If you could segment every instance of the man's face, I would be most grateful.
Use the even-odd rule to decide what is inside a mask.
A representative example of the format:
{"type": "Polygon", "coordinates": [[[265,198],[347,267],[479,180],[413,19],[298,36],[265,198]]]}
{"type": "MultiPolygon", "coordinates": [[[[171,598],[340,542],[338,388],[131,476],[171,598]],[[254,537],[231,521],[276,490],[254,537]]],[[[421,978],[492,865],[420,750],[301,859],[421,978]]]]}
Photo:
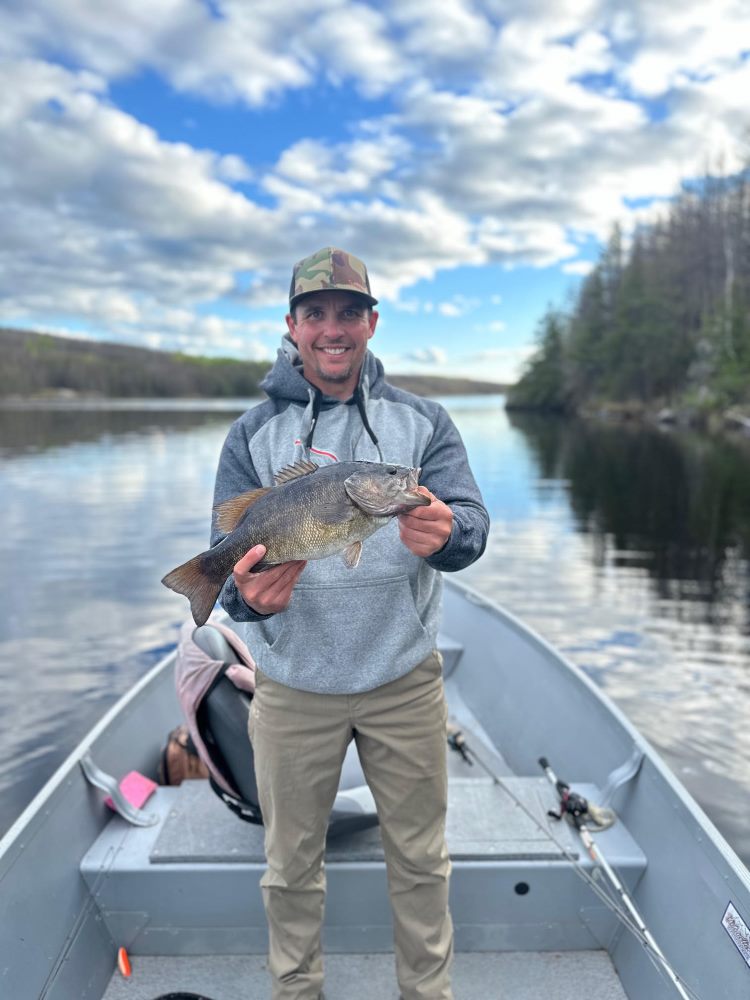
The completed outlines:
{"type": "Polygon", "coordinates": [[[286,320],[290,335],[300,354],[306,379],[326,394],[345,400],[351,396],[356,386],[369,339],[374,333],[378,317],[377,312],[369,309],[363,299],[355,294],[343,291],[325,291],[311,294],[296,306],[293,315],[287,315],[286,320]]]}

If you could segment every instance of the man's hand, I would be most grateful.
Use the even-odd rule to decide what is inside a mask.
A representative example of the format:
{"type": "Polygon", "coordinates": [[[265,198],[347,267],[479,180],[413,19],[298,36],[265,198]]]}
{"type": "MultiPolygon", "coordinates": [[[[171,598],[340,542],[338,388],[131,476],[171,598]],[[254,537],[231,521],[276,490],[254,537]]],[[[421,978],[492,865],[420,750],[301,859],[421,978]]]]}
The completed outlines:
{"type": "Polygon", "coordinates": [[[416,555],[423,557],[428,557],[441,549],[450,537],[453,521],[453,515],[449,506],[437,499],[425,486],[419,486],[418,490],[422,495],[430,497],[432,502],[429,506],[414,507],[410,512],[398,516],[400,537],[408,549],[416,555]]]}
{"type": "Polygon", "coordinates": [[[259,573],[250,573],[251,568],[262,559],[266,551],[264,545],[256,545],[234,566],[233,577],[238,590],[246,604],[259,614],[274,614],[286,609],[291,599],[293,589],[306,565],[306,561],[293,561],[281,564],[259,573]]]}

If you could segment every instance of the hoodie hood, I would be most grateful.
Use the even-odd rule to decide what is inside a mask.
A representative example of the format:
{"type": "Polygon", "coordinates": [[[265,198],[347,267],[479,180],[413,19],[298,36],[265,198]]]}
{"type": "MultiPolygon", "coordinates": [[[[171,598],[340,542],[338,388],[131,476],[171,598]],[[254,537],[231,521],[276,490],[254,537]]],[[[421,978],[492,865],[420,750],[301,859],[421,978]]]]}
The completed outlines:
{"type": "MultiPolygon", "coordinates": [[[[304,378],[300,355],[288,332],[283,337],[274,365],[259,386],[272,398],[306,405],[317,394],[320,398],[320,405],[324,408],[339,404],[341,400],[323,393],[304,378]]],[[[364,358],[355,395],[359,393],[366,401],[371,396],[380,396],[385,382],[384,370],[380,361],[368,349],[364,358]]]]}

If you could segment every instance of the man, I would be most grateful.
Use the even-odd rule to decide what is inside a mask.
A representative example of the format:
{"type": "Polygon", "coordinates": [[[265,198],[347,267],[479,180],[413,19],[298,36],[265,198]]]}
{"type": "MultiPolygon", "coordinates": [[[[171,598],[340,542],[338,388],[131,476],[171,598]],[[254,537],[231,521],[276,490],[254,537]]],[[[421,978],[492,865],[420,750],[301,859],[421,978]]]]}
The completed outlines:
{"type": "Polygon", "coordinates": [[[286,333],[276,363],[262,385],[270,398],[246,413],[231,427],[220,458],[215,491],[216,504],[255,487],[272,485],[275,471],[304,458],[320,464],[364,459],[421,468],[422,490],[432,501],[386,525],[365,542],[359,566],[349,570],[339,558],[285,564],[259,574],[249,573],[266,551],[258,544],[237,564],[221,595],[222,604],[234,620],[246,622],[246,640],[259,666],[250,722],[268,865],[261,882],[269,929],[269,962],[274,1000],[315,1000],[321,993],[323,974],[320,940],[325,886],[323,862],[326,828],[347,746],[353,737],[378,809],[392,904],[397,975],[403,1000],[451,1000],[452,926],[448,909],[449,860],[444,839],[446,800],[446,711],[439,654],[434,650],[440,614],[441,570],[459,570],[477,559],[484,549],[489,521],[457,431],[442,407],[388,385],[380,363],[367,349],[379,321],[365,265],[350,253],[328,247],[299,262],[293,269],[286,333]]]}

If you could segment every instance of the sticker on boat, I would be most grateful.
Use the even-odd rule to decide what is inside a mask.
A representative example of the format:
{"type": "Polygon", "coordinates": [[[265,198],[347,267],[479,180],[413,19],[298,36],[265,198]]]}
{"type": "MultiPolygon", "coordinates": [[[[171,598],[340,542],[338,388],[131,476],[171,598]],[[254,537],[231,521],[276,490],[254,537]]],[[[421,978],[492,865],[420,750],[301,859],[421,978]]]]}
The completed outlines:
{"type": "Polygon", "coordinates": [[[722,924],[747,964],[750,966],[750,929],[739,914],[730,901],[722,919],[722,924]]]}

